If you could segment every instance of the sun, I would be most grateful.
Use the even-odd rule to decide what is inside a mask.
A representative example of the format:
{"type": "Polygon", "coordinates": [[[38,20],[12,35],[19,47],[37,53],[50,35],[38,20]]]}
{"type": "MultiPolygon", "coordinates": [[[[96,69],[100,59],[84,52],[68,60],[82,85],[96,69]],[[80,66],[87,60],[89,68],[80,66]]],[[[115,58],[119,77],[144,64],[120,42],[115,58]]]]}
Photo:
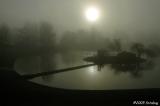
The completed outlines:
{"type": "Polygon", "coordinates": [[[92,6],[88,7],[85,11],[85,15],[88,21],[93,22],[97,21],[97,19],[98,19],[100,14],[99,13],[99,9],[98,8],[94,6],[92,6]]]}

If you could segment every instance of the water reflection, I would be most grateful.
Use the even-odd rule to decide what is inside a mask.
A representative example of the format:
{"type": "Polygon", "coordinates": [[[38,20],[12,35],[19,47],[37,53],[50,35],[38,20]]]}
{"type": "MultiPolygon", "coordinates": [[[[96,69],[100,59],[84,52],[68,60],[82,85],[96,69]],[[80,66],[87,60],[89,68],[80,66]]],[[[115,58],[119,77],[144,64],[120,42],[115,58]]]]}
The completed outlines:
{"type": "Polygon", "coordinates": [[[142,72],[148,69],[152,70],[153,67],[154,69],[153,59],[142,58],[142,56],[138,54],[137,56],[135,53],[125,51],[119,52],[113,55],[113,54],[114,53],[110,54],[106,51],[102,50],[98,50],[96,55],[91,56],[84,58],[84,61],[91,62],[97,64],[97,70],[100,71],[105,65],[109,64],[111,68],[116,72],[114,73],[129,73],[135,78],[141,77],[142,76],[142,72]]]}
{"type": "Polygon", "coordinates": [[[94,66],[92,66],[87,69],[89,70],[87,70],[90,75],[95,75],[97,72],[97,68],[94,66]]]}
{"type": "MultiPolygon", "coordinates": [[[[146,87],[152,87],[146,83],[150,82],[152,83],[156,81],[157,80],[152,78],[153,76],[158,75],[159,71],[154,71],[154,64],[155,64],[152,59],[148,60],[145,64],[141,64],[139,68],[138,69],[136,65],[118,65],[114,64],[104,65],[104,67],[100,69],[102,70],[98,72],[98,66],[92,66],[74,71],[66,72],[54,75],[44,76],[37,78],[33,79],[32,81],[46,85],[50,86],[73,89],[108,89],[123,88],[146,87]],[[130,83],[132,83],[136,85],[136,82],[139,85],[135,86],[131,86],[130,83]],[[137,82],[137,80],[133,80],[138,78],[138,83],[137,82]],[[148,82],[144,82],[144,80],[146,81],[148,82]]],[[[46,72],[50,70],[59,69],[64,69],[70,67],[88,64],[89,62],[84,61],[83,58],[89,56],[91,56],[95,53],[81,52],[73,52],[75,53],[61,54],[61,53],[49,55],[33,56],[30,57],[17,59],[16,64],[17,71],[24,75],[25,74],[37,73],[42,72],[46,72]]],[[[154,87],[158,87],[155,83],[154,87]]]]}
{"type": "MultiPolygon", "coordinates": [[[[27,56],[19,58],[16,61],[14,67],[17,72],[22,75],[32,74],[44,72],[49,72],[47,71],[54,70],[56,67],[56,63],[54,57],[55,57],[54,53],[53,55],[48,55],[44,54],[46,55],[34,56],[27,56]]],[[[49,76],[42,76],[42,79],[45,80],[49,81],[51,77],[52,80],[53,78],[53,76],[51,75],[47,75],[49,76]]]]}
{"type": "Polygon", "coordinates": [[[148,60],[144,63],[138,64],[139,65],[135,64],[128,65],[124,64],[123,65],[115,64],[111,64],[110,66],[113,70],[115,73],[115,74],[119,74],[118,75],[122,73],[128,73],[132,76],[130,77],[137,78],[143,77],[143,73],[145,73],[147,71],[154,71],[155,65],[157,63],[154,63],[154,60],[148,60]]]}
{"type": "MultiPolygon", "coordinates": [[[[55,68],[55,66],[54,55],[44,55],[40,56],[41,60],[40,64],[41,70],[41,72],[47,72],[51,70],[54,70],[55,68]],[[51,58],[52,57],[54,58],[51,58]]],[[[52,79],[50,78],[53,78],[53,75],[50,76],[50,75],[46,76],[42,76],[42,79],[47,80],[47,81],[52,79]]]]}

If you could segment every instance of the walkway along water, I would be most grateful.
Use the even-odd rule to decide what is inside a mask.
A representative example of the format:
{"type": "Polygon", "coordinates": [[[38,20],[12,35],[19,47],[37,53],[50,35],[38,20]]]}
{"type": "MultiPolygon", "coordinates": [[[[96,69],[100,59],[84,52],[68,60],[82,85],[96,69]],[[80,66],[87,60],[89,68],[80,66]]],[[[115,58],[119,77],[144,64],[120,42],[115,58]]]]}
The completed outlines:
{"type": "Polygon", "coordinates": [[[73,67],[68,68],[64,69],[54,70],[46,72],[36,73],[36,74],[22,75],[23,80],[24,79],[28,79],[27,80],[37,77],[44,76],[48,75],[55,74],[63,72],[71,71],[79,69],[88,67],[96,65],[97,64],[86,64],[88,65],[84,65],[73,67]]]}

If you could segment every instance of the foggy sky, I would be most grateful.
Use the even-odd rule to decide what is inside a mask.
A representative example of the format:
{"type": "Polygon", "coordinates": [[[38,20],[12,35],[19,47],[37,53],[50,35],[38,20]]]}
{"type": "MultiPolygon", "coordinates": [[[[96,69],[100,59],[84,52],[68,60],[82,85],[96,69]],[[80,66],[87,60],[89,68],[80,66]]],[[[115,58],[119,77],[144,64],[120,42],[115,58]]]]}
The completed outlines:
{"type": "MultiPolygon", "coordinates": [[[[11,26],[20,26],[24,24],[26,22],[34,22],[47,21],[54,25],[58,31],[85,29],[90,28],[91,24],[85,19],[84,12],[85,8],[91,4],[92,0],[6,0],[0,0],[0,23],[6,23],[10,25],[11,26]]],[[[93,0],[94,1],[96,1],[97,5],[100,9],[101,13],[101,17],[100,18],[96,23],[96,28],[102,31],[104,31],[109,30],[109,31],[113,30],[136,31],[147,31],[158,32],[159,34],[160,28],[160,11],[159,13],[160,7],[160,0],[93,0]]]]}

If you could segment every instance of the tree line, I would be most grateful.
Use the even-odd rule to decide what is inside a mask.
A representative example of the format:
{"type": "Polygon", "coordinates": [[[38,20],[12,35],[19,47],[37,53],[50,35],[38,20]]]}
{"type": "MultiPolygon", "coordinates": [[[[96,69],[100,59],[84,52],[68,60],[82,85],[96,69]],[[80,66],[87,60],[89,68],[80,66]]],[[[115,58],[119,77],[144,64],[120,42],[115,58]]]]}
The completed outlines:
{"type": "Polygon", "coordinates": [[[113,37],[112,39],[108,37],[107,38],[107,33],[105,36],[100,33],[96,31],[88,31],[84,30],[72,31],[67,31],[63,33],[59,43],[56,43],[57,39],[57,33],[54,28],[50,23],[44,22],[42,22],[37,24],[33,23],[27,23],[23,26],[20,28],[15,29],[11,29],[8,25],[4,24],[0,25],[0,45],[1,51],[7,48],[13,47],[15,50],[20,51],[26,53],[31,52],[32,54],[34,50],[35,53],[48,52],[53,52],[60,51],[58,52],[75,51],[79,50],[82,51],[96,51],[100,49],[104,49],[105,50],[119,52],[125,50],[132,51],[137,53],[137,55],[142,56],[140,55],[145,54],[148,56],[153,57],[157,56],[160,52],[160,46],[157,44],[152,43],[151,45],[147,45],[142,43],[143,42],[131,42],[128,44],[124,44],[122,38],[117,38],[113,37]],[[126,45],[129,47],[127,49],[123,46],[126,45]]]}

